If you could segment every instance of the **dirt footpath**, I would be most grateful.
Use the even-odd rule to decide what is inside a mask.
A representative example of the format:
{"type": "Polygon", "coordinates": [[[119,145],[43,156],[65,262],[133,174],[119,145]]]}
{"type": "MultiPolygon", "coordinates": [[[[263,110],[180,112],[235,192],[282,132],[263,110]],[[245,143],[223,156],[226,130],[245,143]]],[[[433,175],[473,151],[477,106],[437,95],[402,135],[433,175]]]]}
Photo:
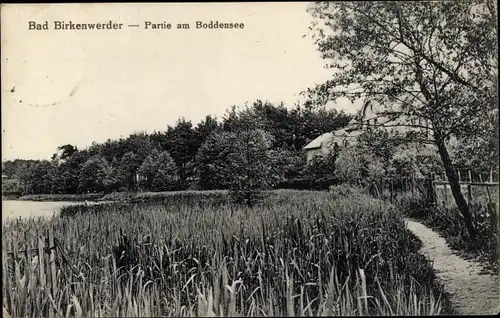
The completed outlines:
{"type": "Polygon", "coordinates": [[[484,274],[480,274],[482,267],[478,262],[466,260],[455,254],[446,244],[445,239],[431,229],[422,224],[406,218],[407,228],[420,238],[423,244],[421,251],[423,255],[434,261],[434,268],[438,277],[442,282],[446,290],[451,296],[451,302],[453,306],[459,314],[468,315],[495,314],[500,313],[500,280],[498,275],[484,274]]]}

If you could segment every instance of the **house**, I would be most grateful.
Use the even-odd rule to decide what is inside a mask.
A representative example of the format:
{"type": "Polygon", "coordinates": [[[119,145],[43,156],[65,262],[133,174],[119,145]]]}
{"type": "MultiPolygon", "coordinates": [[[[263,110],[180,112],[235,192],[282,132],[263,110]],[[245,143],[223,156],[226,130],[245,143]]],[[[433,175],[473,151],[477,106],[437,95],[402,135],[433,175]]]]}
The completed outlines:
{"type": "Polygon", "coordinates": [[[366,101],[358,113],[356,117],[362,129],[381,128],[393,133],[397,132],[402,133],[413,131],[422,133],[427,139],[432,137],[431,132],[432,134],[431,124],[429,120],[416,116],[403,115],[396,110],[395,111],[387,107],[385,107],[374,101],[366,101]]]}
{"type": "Polygon", "coordinates": [[[334,141],[335,137],[334,132],[329,132],[321,135],[312,141],[303,148],[306,152],[308,164],[314,157],[319,155],[323,155],[329,152],[332,146],[334,146],[334,141]]]}
{"type": "Polygon", "coordinates": [[[387,109],[376,102],[367,100],[363,105],[356,115],[345,128],[336,131],[324,133],[312,141],[303,148],[306,152],[307,156],[307,162],[310,163],[314,156],[327,154],[335,144],[342,146],[352,145],[356,143],[357,138],[364,130],[377,128],[386,130],[391,133],[405,133],[411,130],[417,131],[427,138],[432,138],[430,121],[417,117],[413,117],[402,115],[398,113],[387,109]]]}

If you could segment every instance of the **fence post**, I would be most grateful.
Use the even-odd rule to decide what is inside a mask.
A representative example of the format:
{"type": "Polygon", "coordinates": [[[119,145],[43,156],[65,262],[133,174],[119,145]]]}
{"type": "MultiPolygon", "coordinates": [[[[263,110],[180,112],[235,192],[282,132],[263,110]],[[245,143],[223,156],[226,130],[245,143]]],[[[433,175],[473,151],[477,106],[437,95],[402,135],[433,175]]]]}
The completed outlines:
{"type": "MultiPolygon", "coordinates": [[[[11,314],[12,314],[13,308],[13,301],[11,295],[11,286],[10,288],[11,282],[8,268],[8,255],[4,249],[2,252],[3,261],[2,259],[2,263],[3,271],[2,275],[3,281],[5,285],[5,291],[6,291],[4,296],[8,311],[9,309],[11,314]]],[[[4,313],[6,311],[4,306],[4,313]]]]}
{"type": "Polygon", "coordinates": [[[467,185],[467,195],[468,203],[470,204],[472,201],[473,200],[472,195],[472,187],[470,183],[468,184],[467,185]]]}
{"type": "Polygon", "coordinates": [[[416,174],[412,173],[412,180],[411,185],[412,195],[416,194],[415,193],[415,175],[416,174]]]}
{"type": "Polygon", "coordinates": [[[29,284],[33,278],[32,271],[31,252],[31,246],[28,235],[28,231],[27,229],[24,233],[25,249],[25,259],[26,257],[25,271],[27,279],[27,283],[29,287],[29,284]]]}
{"type": "Polygon", "coordinates": [[[469,182],[471,183],[472,181],[472,174],[470,168],[468,171],[469,182]]]}
{"type": "Polygon", "coordinates": [[[11,243],[12,253],[14,268],[14,278],[17,279],[17,275],[19,270],[20,270],[18,262],[18,257],[17,252],[18,254],[17,238],[14,237],[14,235],[12,235],[12,239],[11,243]]]}
{"type": "MultiPolygon", "coordinates": [[[[17,283],[17,276],[19,269],[19,268],[17,260],[17,240],[12,232],[11,237],[12,261],[13,262],[14,272],[13,276],[14,278],[14,283],[13,287],[16,287],[17,283]]],[[[17,300],[15,306],[13,301],[14,297],[11,298],[12,303],[11,312],[11,316],[15,316],[19,315],[17,309],[19,306],[19,299],[15,299],[17,300]]]]}
{"type": "Polygon", "coordinates": [[[428,202],[432,204],[436,203],[436,194],[434,190],[434,175],[431,174],[426,180],[427,198],[428,202]]]}
{"type": "Polygon", "coordinates": [[[391,177],[390,182],[390,201],[392,204],[393,200],[393,180],[391,177]]]}
{"type": "MultiPolygon", "coordinates": [[[[483,185],[485,186],[488,197],[489,202],[491,205],[492,199],[491,201],[491,196],[488,185],[483,185]]],[[[482,175],[480,173],[480,182],[483,183],[482,175]]]]}
{"type": "Polygon", "coordinates": [[[38,248],[39,268],[41,287],[44,288],[46,284],[44,264],[44,248],[43,235],[39,235],[39,233],[37,230],[38,248]]]}
{"type": "Polygon", "coordinates": [[[50,263],[51,273],[53,298],[55,299],[56,297],[57,286],[56,283],[57,283],[56,276],[57,274],[55,262],[56,257],[55,252],[54,236],[53,231],[53,227],[51,226],[48,231],[49,244],[50,256],[50,263]]]}
{"type": "Polygon", "coordinates": [[[446,187],[446,183],[443,183],[444,193],[444,207],[447,208],[448,208],[448,188],[446,187]]]}

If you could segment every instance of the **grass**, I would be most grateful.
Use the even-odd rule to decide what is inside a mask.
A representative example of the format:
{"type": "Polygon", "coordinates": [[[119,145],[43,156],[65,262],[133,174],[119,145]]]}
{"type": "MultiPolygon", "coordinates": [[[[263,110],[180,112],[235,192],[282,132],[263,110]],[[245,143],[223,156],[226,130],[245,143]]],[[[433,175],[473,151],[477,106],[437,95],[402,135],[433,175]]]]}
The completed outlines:
{"type": "Polygon", "coordinates": [[[96,201],[103,197],[104,194],[100,193],[92,193],[88,194],[34,194],[24,195],[16,199],[18,200],[35,201],[48,201],[52,202],[59,201],[70,201],[74,202],[85,201],[96,201]]]}
{"type": "Polygon", "coordinates": [[[38,316],[51,310],[58,316],[202,316],[206,315],[233,316],[400,315],[429,315],[445,313],[447,301],[435,279],[431,264],[417,252],[421,243],[405,227],[402,217],[396,208],[366,195],[357,189],[350,189],[341,193],[294,191],[276,191],[269,194],[264,202],[251,208],[231,205],[223,193],[186,192],[156,201],[66,207],[59,217],[51,220],[35,219],[5,222],[2,232],[4,247],[15,240],[22,249],[22,235],[52,226],[59,243],[67,253],[68,264],[58,258],[55,294],[41,287],[32,270],[32,264],[21,264],[9,280],[3,279],[4,295],[8,295],[6,305],[12,316],[38,316]]]}
{"type": "MultiPolygon", "coordinates": [[[[472,214],[477,237],[475,241],[471,241],[464,223],[463,218],[455,204],[449,204],[445,206],[439,203],[432,206],[426,203],[426,198],[420,193],[412,194],[411,193],[400,195],[396,198],[395,203],[406,215],[420,220],[426,225],[434,229],[444,237],[451,248],[461,253],[463,257],[475,258],[481,262],[487,270],[491,270],[498,274],[500,267],[500,263],[498,251],[499,247],[499,235],[498,212],[495,212],[495,207],[488,204],[489,200],[487,197],[478,195],[472,197],[476,198],[468,205],[472,214]]],[[[452,196],[448,202],[454,202],[452,196]]],[[[498,201],[498,195],[496,197],[498,201]]]]}
{"type": "Polygon", "coordinates": [[[76,194],[33,194],[21,196],[17,196],[14,198],[18,200],[35,201],[48,201],[52,202],[59,201],[68,201],[72,202],[89,201],[104,201],[135,202],[156,201],[160,201],[176,199],[182,200],[188,198],[192,198],[197,201],[199,197],[206,198],[214,198],[224,196],[224,200],[227,193],[227,190],[213,190],[211,191],[201,191],[151,192],[115,192],[106,194],[102,193],[76,194]]]}
{"type": "MultiPolygon", "coordinates": [[[[498,198],[499,190],[498,192],[498,187],[471,186],[471,191],[472,199],[471,203],[474,205],[484,205],[490,202],[495,203],[498,198]]],[[[437,202],[440,207],[452,208],[457,208],[457,207],[452,194],[449,185],[446,190],[442,187],[436,189],[436,198],[437,202]]],[[[467,188],[462,186],[462,191],[467,201],[467,188]]]]}

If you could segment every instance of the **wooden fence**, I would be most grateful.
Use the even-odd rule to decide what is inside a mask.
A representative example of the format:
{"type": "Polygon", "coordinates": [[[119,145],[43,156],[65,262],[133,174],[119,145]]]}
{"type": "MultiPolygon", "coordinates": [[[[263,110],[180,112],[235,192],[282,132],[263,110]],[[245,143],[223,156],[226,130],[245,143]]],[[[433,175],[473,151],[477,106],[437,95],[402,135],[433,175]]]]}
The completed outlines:
{"type": "MultiPolygon", "coordinates": [[[[430,175],[424,178],[415,176],[382,178],[368,185],[372,195],[393,202],[398,195],[413,195],[422,194],[426,195],[428,199],[439,205],[446,207],[453,206],[454,201],[449,182],[444,173],[439,175],[435,174],[430,175]]],[[[461,190],[467,202],[478,202],[491,205],[495,205],[498,201],[498,173],[492,169],[489,170],[487,179],[483,178],[484,173],[473,173],[472,169],[464,170],[456,170],[461,190]]]]}
{"type": "MultiPolygon", "coordinates": [[[[3,246],[3,263],[4,313],[7,309],[11,316],[19,316],[18,310],[24,299],[14,299],[12,293],[19,295],[20,288],[26,294],[29,287],[33,288],[37,285],[47,290],[54,298],[57,290],[57,280],[56,255],[57,247],[52,228],[43,233],[32,233],[24,232],[20,237],[13,237],[10,241],[10,246],[3,246]],[[22,249],[18,244],[22,243],[22,249]],[[10,248],[10,252],[5,250],[10,248]]],[[[48,304],[44,310],[43,316],[54,316],[48,304]]]]}
{"type": "MultiPolygon", "coordinates": [[[[491,206],[496,204],[498,200],[498,170],[492,169],[464,168],[466,169],[455,169],[455,174],[457,175],[461,190],[468,203],[475,201],[479,201],[482,203],[486,203],[491,206]]],[[[433,183],[436,194],[438,204],[447,207],[454,206],[454,202],[450,185],[446,177],[445,170],[439,175],[433,175],[433,183]]]]}

